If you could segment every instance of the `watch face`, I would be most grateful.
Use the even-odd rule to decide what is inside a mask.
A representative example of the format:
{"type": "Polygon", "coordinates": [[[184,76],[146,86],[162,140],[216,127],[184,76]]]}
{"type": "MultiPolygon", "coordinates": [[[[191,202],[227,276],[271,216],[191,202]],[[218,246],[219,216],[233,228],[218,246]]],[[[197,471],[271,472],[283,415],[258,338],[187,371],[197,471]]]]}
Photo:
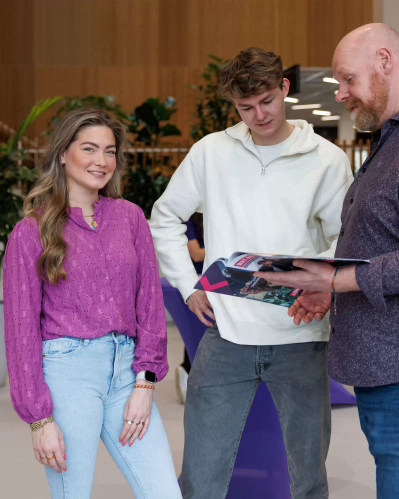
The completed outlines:
{"type": "Polygon", "coordinates": [[[150,382],[155,383],[157,380],[156,374],[155,373],[150,371],[146,371],[145,374],[145,380],[150,382]]]}

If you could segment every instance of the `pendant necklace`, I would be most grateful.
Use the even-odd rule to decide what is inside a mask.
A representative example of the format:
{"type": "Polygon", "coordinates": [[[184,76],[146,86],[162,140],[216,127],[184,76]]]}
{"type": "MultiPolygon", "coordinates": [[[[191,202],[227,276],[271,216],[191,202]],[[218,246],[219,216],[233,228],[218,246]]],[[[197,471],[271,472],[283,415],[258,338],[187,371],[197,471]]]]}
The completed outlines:
{"type": "Polygon", "coordinates": [[[91,226],[93,230],[97,230],[98,226],[98,224],[95,219],[94,214],[92,215],[83,216],[86,218],[91,218],[92,220],[90,224],[90,226],[91,226]]]}
{"type": "Polygon", "coordinates": [[[90,224],[93,229],[93,230],[97,230],[98,226],[98,223],[95,221],[94,214],[91,216],[92,220],[91,224],[90,224]]]}
{"type": "MultiPolygon", "coordinates": [[[[98,226],[98,224],[95,219],[94,214],[92,215],[88,215],[83,217],[88,218],[90,217],[92,220],[90,224],[93,230],[97,230],[98,226]]],[[[98,197],[98,201],[100,201],[100,194],[98,197]]]]}

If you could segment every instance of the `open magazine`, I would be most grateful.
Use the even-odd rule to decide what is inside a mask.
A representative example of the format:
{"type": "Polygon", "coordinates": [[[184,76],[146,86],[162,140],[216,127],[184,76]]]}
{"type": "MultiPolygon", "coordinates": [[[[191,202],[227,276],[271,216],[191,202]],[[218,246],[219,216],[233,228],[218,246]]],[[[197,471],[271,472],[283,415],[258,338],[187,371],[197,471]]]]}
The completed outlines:
{"type": "Polygon", "coordinates": [[[293,265],[293,260],[298,259],[313,261],[326,262],[336,267],[364,263],[371,263],[367,260],[337,259],[318,257],[310,257],[264,254],[254,254],[239,252],[235,252],[228,259],[220,258],[211,264],[195,286],[195,289],[259,301],[289,308],[301,294],[302,290],[283,287],[278,285],[273,285],[266,280],[252,276],[254,272],[277,272],[295,270],[299,269],[293,265]]]}

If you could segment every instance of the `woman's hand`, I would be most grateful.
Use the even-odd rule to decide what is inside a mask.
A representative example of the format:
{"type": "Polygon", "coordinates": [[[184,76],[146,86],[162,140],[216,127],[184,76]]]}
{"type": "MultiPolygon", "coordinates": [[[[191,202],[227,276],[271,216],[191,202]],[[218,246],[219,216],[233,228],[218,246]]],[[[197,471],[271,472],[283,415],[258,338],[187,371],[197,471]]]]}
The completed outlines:
{"type": "Polygon", "coordinates": [[[32,441],[36,460],[40,463],[53,469],[59,473],[67,471],[66,458],[66,449],[63,434],[55,421],[47,424],[38,430],[32,432],[32,441]]]}
{"type": "MultiPolygon", "coordinates": [[[[120,441],[124,447],[128,441],[131,447],[138,436],[141,440],[147,431],[150,423],[150,419],[152,411],[153,397],[153,390],[146,388],[135,388],[130,397],[126,405],[124,413],[124,426],[120,437],[120,441]]],[[[135,384],[140,385],[148,385],[149,383],[143,380],[140,380],[135,384]]]]}

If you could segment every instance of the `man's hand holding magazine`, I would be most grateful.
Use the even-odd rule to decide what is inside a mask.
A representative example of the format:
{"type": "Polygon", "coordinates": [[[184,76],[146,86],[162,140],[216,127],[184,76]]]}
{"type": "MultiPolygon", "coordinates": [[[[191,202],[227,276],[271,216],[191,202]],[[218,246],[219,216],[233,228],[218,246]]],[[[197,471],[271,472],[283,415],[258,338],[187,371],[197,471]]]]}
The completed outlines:
{"type": "Polygon", "coordinates": [[[353,285],[349,288],[346,284],[348,280],[352,283],[355,272],[355,265],[351,265],[345,268],[340,269],[339,274],[336,268],[327,263],[298,259],[293,261],[294,266],[300,268],[300,270],[292,270],[288,272],[283,272],[270,274],[266,272],[256,272],[254,276],[266,279],[273,284],[291,287],[299,287],[306,290],[289,309],[288,314],[293,317],[295,325],[300,325],[302,319],[305,323],[309,323],[314,319],[321,321],[331,306],[331,293],[335,290],[341,292],[353,291],[353,285]]]}

